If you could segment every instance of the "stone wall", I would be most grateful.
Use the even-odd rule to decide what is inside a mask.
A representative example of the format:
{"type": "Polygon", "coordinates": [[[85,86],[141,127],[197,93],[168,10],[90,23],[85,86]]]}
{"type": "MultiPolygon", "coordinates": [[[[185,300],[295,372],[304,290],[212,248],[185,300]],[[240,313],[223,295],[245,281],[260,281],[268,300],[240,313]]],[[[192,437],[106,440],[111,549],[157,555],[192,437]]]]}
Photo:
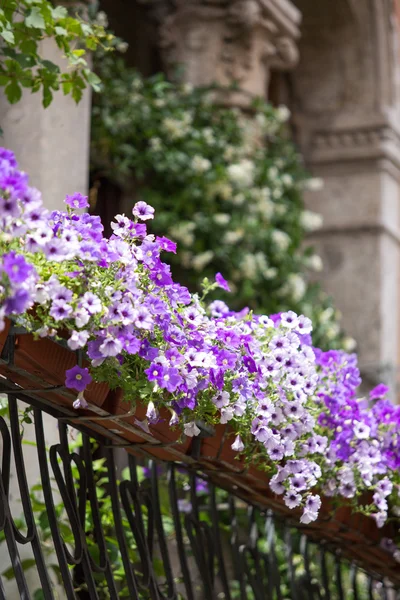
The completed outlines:
{"type": "Polygon", "coordinates": [[[365,375],[373,381],[383,377],[394,386],[397,378],[400,351],[399,342],[400,213],[399,182],[400,152],[398,29],[392,1],[338,0],[334,3],[327,0],[294,0],[302,15],[302,36],[299,43],[300,63],[290,77],[290,99],[297,140],[313,174],[326,180],[324,190],[308,199],[309,207],[324,215],[324,228],[314,236],[314,241],[324,261],[323,284],[343,314],[343,323],[349,334],[357,339],[360,361],[365,375]]]}

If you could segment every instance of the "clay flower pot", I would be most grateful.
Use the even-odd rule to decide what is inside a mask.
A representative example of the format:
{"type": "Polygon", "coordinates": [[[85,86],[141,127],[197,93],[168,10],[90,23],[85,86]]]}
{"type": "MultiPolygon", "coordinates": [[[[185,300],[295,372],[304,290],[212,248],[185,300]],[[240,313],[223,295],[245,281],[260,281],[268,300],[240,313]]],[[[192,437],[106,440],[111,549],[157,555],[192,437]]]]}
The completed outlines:
{"type": "MultiPolygon", "coordinates": [[[[344,554],[400,583],[400,574],[395,562],[380,546],[380,542],[384,537],[393,538],[396,533],[391,525],[379,530],[373,519],[353,512],[345,500],[336,510],[329,498],[323,498],[318,520],[306,525],[299,525],[301,510],[286,508],[282,496],[277,496],[270,490],[268,474],[252,465],[247,464],[231,447],[235,438],[228,425],[216,425],[213,432],[197,439],[197,452],[192,452],[193,438],[182,436],[178,429],[170,428],[171,412],[165,408],[160,411],[160,421],[155,425],[147,424],[145,404],[140,403],[133,409],[131,404],[124,401],[121,389],[112,390],[105,384],[92,383],[84,394],[89,404],[87,409],[74,410],[71,406],[77,395],[73,390],[65,389],[65,371],[77,364],[77,353],[48,338],[34,340],[33,335],[12,330],[12,323],[7,320],[5,329],[0,334],[0,375],[21,387],[21,393],[32,394],[60,410],[70,423],[83,426],[111,439],[115,446],[121,446],[131,453],[161,460],[187,463],[207,475],[213,482],[250,502],[266,509],[271,509],[277,514],[293,520],[296,526],[316,540],[322,540],[340,546],[344,554]]],[[[369,504],[368,498],[363,500],[362,504],[369,504]]]]}
{"type": "MultiPolygon", "coordinates": [[[[159,423],[145,427],[146,407],[140,403],[133,412],[132,406],[123,400],[123,395],[121,389],[111,390],[107,384],[92,382],[85,391],[85,398],[90,405],[84,410],[76,410],[72,408],[72,404],[77,397],[77,392],[65,387],[65,372],[77,364],[78,360],[77,353],[49,338],[34,339],[33,335],[28,333],[13,333],[11,321],[7,319],[5,328],[0,334],[0,375],[21,387],[21,393],[29,394],[32,389],[36,397],[47,401],[57,407],[69,408],[74,411],[68,421],[77,425],[80,423],[113,440],[116,445],[124,446],[129,450],[163,460],[185,460],[192,440],[188,437],[178,444],[181,433],[168,427],[171,414],[167,409],[161,411],[161,419],[159,423]],[[8,343],[12,344],[11,352],[8,343]]],[[[88,361],[83,361],[83,366],[89,366],[88,361]]]]}

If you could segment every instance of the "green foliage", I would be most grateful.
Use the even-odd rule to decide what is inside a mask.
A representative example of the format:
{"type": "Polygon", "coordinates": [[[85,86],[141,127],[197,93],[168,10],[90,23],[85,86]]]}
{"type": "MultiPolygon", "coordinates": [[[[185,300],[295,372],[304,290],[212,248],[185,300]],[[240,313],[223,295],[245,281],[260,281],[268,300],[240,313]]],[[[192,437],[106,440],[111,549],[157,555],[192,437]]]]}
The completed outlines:
{"type": "Polygon", "coordinates": [[[86,22],[77,12],[69,13],[65,7],[55,6],[48,0],[4,0],[0,5],[0,84],[4,89],[8,101],[13,104],[19,101],[24,87],[34,92],[42,92],[43,106],[47,107],[51,102],[55,91],[62,89],[64,94],[69,94],[78,103],[85,88],[88,84],[97,92],[100,88],[100,78],[90,69],[87,59],[88,53],[101,46],[104,50],[111,43],[113,36],[107,33],[102,25],[95,22],[86,22]],[[46,58],[43,46],[49,39],[53,40],[67,60],[64,68],[46,58]]]}
{"type": "Polygon", "coordinates": [[[320,226],[321,217],[304,209],[302,195],[305,188],[313,185],[304,169],[299,155],[289,136],[286,122],[289,113],[285,107],[275,108],[261,100],[255,102],[252,113],[245,116],[237,110],[217,105],[214,89],[193,89],[189,86],[169,83],[161,74],[147,80],[126,66],[122,58],[98,52],[96,66],[104,85],[104,93],[95,96],[92,123],[92,164],[94,176],[105,176],[128,190],[135,189],[131,203],[141,198],[156,208],[157,216],[153,228],[154,233],[168,232],[179,247],[178,256],[170,259],[175,277],[194,292],[205,275],[211,279],[218,270],[229,280],[233,293],[225,298],[233,309],[247,307],[267,315],[290,309],[311,317],[314,324],[314,343],[323,348],[341,347],[346,342],[338,324],[338,314],[317,285],[309,283],[309,272],[321,269],[321,260],[306,243],[306,233],[320,226]]]}

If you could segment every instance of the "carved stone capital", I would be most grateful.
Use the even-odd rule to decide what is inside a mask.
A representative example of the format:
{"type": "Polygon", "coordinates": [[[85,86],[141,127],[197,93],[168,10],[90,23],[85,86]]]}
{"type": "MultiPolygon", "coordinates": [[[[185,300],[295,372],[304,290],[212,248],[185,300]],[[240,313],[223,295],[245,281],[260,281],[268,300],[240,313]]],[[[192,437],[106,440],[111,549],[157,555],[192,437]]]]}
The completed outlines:
{"type": "Polygon", "coordinates": [[[298,56],[296,41],[299,35],[298,25],[300,20],[300,12],[287,0],[184,0],[140,0],[148,5],[159,24],[159,41],[167,74],[172,78],[176,78],[178,73],[181,80],[198,87],[215,83],[225,87],[235,86],[239,91],[229,95],[229,103],[244,106],[248,105],[251,98],[255,96],[266,97],[271,69],[283,70],[292,68],[297,62],[298,56]]]}

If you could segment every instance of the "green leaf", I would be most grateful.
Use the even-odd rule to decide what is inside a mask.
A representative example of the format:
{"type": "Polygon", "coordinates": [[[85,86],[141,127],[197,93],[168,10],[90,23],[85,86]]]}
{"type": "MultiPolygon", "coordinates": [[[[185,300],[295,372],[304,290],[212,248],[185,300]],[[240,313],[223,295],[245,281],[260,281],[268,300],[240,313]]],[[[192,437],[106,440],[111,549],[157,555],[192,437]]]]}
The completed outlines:
{"type": "Polygon", "coordinates": [[[43,95],[42,104],[44,108],[46,108],[51,104],[53,97],[52,91],[51,90],[49,86],[44,86],[43,89],[43,95]]]}
{"type": "Polygon", "coordinates": [[[42,589],[38,589],[34,592],[33,599],[34,600],[45,600],[45,598],[44,593],[42,589]]]}
{"type": "MultiPolygon", "coordinates": [[[[22,560],[21,565],[23,570],[25,571],[31,568],[36,565],[36,560],[34,559],[24,559],[26,560],[22,560]]],[[[12,566],[6,570],[2,572],[2,576],[9,581],[15,578],[14,570],[12,566]]]]}
{"type": "Polygon", "coordinates": [[[83,94],[82,90],[79,86],[75,85],[74,85],[72,89],[72,97],[75,101],[78,104],[82,98],[83,94]]]}
{"type": "Polygon", "coordinates": [[[66,8],[61,6],[57,6],[51,10],[52,16],[55,19],[62,19],[67,17],[68,16],[68,12],[66,8]]]}
{"type": "Polygon", "coordinates": [[[84,70],[84,75],[86,79],[86,80],[96,92],[100,92],[101,90],[101,79],[93,72],[87,69],[84,70]]]}
{"type": "Polygon", "coordinates": [[[21,54],[14,53],[14,58],[23,69],[31,68],[35,66],[36,62],[33,56],[25,54],[21,54]]]}
{"type": "Polygon", "coordinates": [[[36,59],[37,49],[37,43],[35,40],[31,39],[28,38],[20,42],[19,47],[20,51],[25,54],[34,56],[36,59]]]}
{"type": "Polygon", "coordinates": [[[0,32],[0,36],[8,43],[10,44],[14,44],[15,42],[15,40],[13,32],[9,30],[2,30],[4,31],[0,32]]]}
{"type": "Polygon", "coordinates": [[[61,85],[62,85],[62,87],[64,95],[68,95],[71,91],[72,87],[72,82],[70,81],[63,81],[61,85]]]}
{"type": "Polygon", "coordinates": [[[30,14],[26,17],[25,22],[26,26],[29,27],[40,29],[44,29],[45,27],[45,22],[39,8],[35,7],[32,7],[30,14]]]}
{"type": "Polygon", "coordinates": [[[64,37],[68,35],[68,34],[67,30],[63,27],[59,26],[57,26],[56,25],[55,30],[56,35],[62,36],[64,37]]]}
{"type": "Polygon", "coordinates": [[[77,57],[81,57],[85,55],[85,50],[83,49],[76,49],[72,51],[72,54],[77,57]]]}
{"type": "Polygon", "coordinates": [[[41,60],[41,65],[52,73],[59,73],[60,71],[60,69],[58,65],[46,59],[45,60],[41,60]]]}
{"type": "Polygon", "coordinates": [[[5,89],[5,93],[8,100],[11,104],[14,104],[20,100],[22,96],[22,91],[20,86],[16,80],[12,80],[6,87],[5,89]]]}

